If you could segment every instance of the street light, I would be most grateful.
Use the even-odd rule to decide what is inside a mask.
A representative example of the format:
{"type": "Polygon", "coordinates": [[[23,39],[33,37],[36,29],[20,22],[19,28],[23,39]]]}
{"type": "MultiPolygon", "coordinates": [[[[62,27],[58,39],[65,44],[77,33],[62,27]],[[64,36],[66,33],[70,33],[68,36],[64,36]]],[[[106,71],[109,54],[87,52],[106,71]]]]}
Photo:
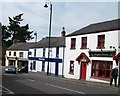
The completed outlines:
{"type": "Polygon", "coordinates": [[[37,42],[37,34],[36,30],[34,34],[35,36],[35,42],[37,42]]]}
{"type": "Polygon", "coordinates": [[[47,75],[49,75],[49,64],[50,60],[49,62],[50,52],[50,44],[51,32],[51,28],[52,16],[52,5],[50,1],[49,2],[45,2],[47,3],[43,6],[46,8],[48,8],[48,3],[50,6],[50,15],[49,28],[49,35],[48,40],[49,38],[48,43],[49,43],[48,46],[48,60],[47,71],[47,75]]]}
{"type": "MultiPolygon", "coordinates": [[[[34,34],[35,36],[35,44],[37,41],[37,34],[36,30],[34,34]]],[[[34,55],[36,58],[36,49],[34,49],[34,55]]]]}

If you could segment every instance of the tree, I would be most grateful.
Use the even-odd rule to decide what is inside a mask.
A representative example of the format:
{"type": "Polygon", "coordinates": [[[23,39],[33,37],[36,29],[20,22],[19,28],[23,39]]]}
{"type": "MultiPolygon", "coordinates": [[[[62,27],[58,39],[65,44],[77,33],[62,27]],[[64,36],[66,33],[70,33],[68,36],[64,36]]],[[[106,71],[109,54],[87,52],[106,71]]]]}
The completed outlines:
{"type": "Polygon", "coordinates": [[[19,14],[19,15],[12,17],[14,18],[9,17],[9,25],[8,26],[2,25],[2,58],[6,57],[5,56],[5,53],[6,49],[14,43],[19,42],[26,42],[34,38],[33,36],[32,38],[32,35],[33,31],[29,31],[29,25],[27,24],[23,26],[22,27],[21,22],[24,20],[22,18],[23,14],[19,14]]]}
{"type": "Polygon", "coordinates": [[[12,38],[11,38],[13,42],[26,42],[28,39],[28,41],[34,38],[32,36],[31,34],[34,32],[32,31],[28,31],[29,27],[27,23],[25,26],[20,26],[21,21],[23,21],[22,16],[24,14],[20,14],[12,18],[9,17],[9,22],[8,31],[11,35],[12,38]]]}

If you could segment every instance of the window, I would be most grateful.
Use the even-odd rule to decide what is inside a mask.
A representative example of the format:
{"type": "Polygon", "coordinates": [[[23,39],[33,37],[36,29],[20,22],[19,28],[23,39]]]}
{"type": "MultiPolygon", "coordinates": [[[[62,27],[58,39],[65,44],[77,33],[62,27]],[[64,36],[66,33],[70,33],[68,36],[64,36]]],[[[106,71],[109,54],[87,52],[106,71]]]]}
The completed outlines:
{"type": "Polygon", "coordinates": [[[14,56],[16,56],[16,52],[14,52],[14,56]]]}
{"type": "Polygon", "coordinates": [[[11,56],[11,52],[9,52],[9,56],[11,56]]]}
{"type": "Polygon", "coordinates": [[[33,61],[33,70],[36,70],[36,61],[33,61]]]}
{"type": "Polygon", "coordinates": [[[23,57],[23,52],[19,52],[19,57],[23,57]]]}
{"type": "Polygon", "coordinates": [[[98,35],[98,47],[96,48],[104,48],[105,40],[105,35],[98,35]]]}
{"type": "Polygon", "coordinates": [[[45,57],[45,48],[43,48],[43,57],[45,57]]]}
{"type": "Polygon", "coordinates": [[[82,37],[81,43],[81,47],[82,49],[86,49],[87,47],[87,37],[82,37]]]}
{"type": "Polygon", "coordinates": [[[74,74],[74,61],[70,61],[70,67],[69,74],[74,74]]]}
{"type": "Polygon", "coordinates": [[[92,71],[91,76],[101,78],[110,78],[110,75],[112,67],[112,62],[110,61],[93,61],[92,66],[92,71]]]}
{"type": "Polygon", "coordinates": [[[76,45],[76,38],[71,38],[71,49],[75,49],[76,45]]]}
{"type": "Polygon", "coordinates": [[[56,57],[59,57],[59,47],[57,47],[56,50],[56,57]]]}

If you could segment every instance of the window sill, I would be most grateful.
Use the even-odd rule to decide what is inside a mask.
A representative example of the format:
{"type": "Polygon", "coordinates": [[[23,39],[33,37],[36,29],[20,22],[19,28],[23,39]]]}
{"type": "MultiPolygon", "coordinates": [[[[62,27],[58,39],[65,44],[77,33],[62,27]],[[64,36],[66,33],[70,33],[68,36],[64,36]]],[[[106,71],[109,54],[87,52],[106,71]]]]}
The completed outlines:
{"type": "Polygon", "coordinates": [[[89,49],[87,48],[79,48],[82,49],[89,49]]]}
{"type": "Polygon", "coordinates": [[[74,75],[74,73],[73,72],[69,72],[69,74],[74,75]]]}
{"type": "Polygon", "coordinates": [[[105,49],[105,47],[96,47],[96,49],[105,49]]]}
{"type": "Polygon", "coordinates": [[[108,81],[111,79],[109,78],[101,77],[91,76],[91,78],[96,79],[108,81]]]}
{"type": "Polygon", "coordinates": [[[70,48],[70,50],[76,50],[76,48],[70,48]]]}

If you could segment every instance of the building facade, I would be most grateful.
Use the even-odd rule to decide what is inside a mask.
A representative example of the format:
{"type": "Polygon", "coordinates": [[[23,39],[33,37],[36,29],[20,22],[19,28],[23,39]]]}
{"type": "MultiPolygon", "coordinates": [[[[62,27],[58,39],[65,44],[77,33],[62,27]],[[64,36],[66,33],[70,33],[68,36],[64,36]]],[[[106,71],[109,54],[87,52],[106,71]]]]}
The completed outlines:
{"type": "Polygon", "coordinates": [[[60,37],[50,37],[50,50],[48,45],[49,41],[49,37],[44,38],[41,40],[31,48],[29,50],[29,71],[36,72],[43,72],[51,74],[54,74],[55,76],[62,75],[62,76],[64,75],[63,70],[64,72],[63,68],[64,70],[64,59],[65,43],[65,36],[64,36],[65,34],[64,27],[62,32],[60,33],[64,34],[60,37]]]}
{"type": "Polygon", "coordinates": [[[5,58],[6,58],[5,62],[5,66],[7,66],[11,65],[17,67],[27,66],[28,64],[28,51],[30,47],[31,46],[35,43],[16,43],[12,45],[6,50],[6,53],[5,58]]]}
{"type": "Polygon", "coordinates": [[[113,20],[89,25],[66,36],[66,41],[65,58],[64,73],[66,78],[80,79],[92,81],[104,82],[109,83],[111,71],[111,69],[117,66],[119,66],[118,65],[114,59],[114,58],[120,51],[119,47],[120,45],[120,31],[119,33],[120,28],[118,25],[118,24],[120,20],[118,19],[114,20],[113,20]],[[68,55],[69,53],[69,57],[68,55]]]}

